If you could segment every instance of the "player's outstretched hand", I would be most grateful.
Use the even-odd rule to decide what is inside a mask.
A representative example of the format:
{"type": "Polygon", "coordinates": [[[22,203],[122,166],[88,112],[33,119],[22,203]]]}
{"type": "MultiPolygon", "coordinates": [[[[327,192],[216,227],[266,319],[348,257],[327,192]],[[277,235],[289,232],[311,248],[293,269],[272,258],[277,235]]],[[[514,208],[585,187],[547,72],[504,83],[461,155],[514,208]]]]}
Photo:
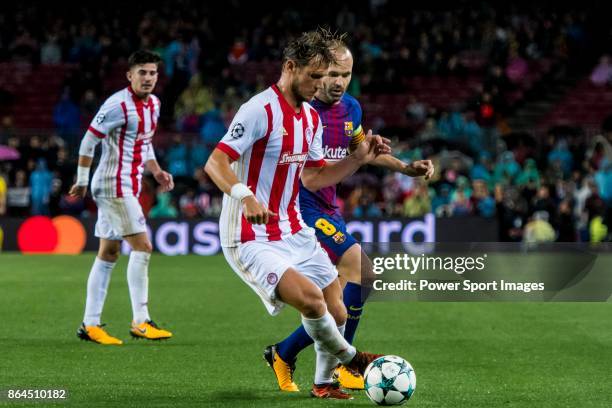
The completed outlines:
{"type": "Polygon", "coordinates": [[[431,160],[418,160],[413,162],[406,166],[405,174],[414,177],[424,176],[425,180],[429,180],[433,175],[435,170],[433,164],[431,160]]]}
{"type": "Polygon", "coordinates": [[[74,184],[69,191],[69,195],[73,197],[75,197],[84,198],[87,192],[87,186],[83,186],[75,184],[74,184]]]}
{"type": "Polygon", "coordinates": [[[173,176],[169,173],[165,171],[161,171],[153,175],[155,179],[159,184],[160,184],[164,192],[171,191],[174,187],[173,176]]]}
{"type": "Polygon", "coordinates": [[[256,198],[253,195],[245,197],[242,201],[243,209],[243,214],[249,223],[254,224],[267,224],[271,217],[276,217],[277,215],[258,202],[256,198]]]}

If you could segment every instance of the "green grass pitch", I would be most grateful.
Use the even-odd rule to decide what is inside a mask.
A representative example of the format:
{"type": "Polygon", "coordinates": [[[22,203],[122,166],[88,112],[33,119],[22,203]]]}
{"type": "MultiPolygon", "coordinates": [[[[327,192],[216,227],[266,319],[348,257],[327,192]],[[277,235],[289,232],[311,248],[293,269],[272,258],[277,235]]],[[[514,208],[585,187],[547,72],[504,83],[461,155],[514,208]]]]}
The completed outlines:
{"type": "MultiPolygon", "coordinates": [[[[271,372],[262,359],[263,347],[286,336],[299,322],[298,313],[287,308],[279,317],[269,317],[258,299],[228,267],[222,257],[177,257],[153,256],[150,271],[150,310],[155,321],[174,332],[175,338],[165,342],[132,341],[128,334],[131,312],[125,274],[127,259],[123,256],[114,270],[103,318],[110,333],[126,341],[122,347],[105,347],[76,339],[75,332],[82,318],[87,275],[94,255],[70,256],[27,256],[1,254],[0,265],[0,388],[66,388],[70,399],[55,406],[195,407],[278,407],[373,406],[363,393],[356,392],[354,401],[325,401],[309,398],[308,393],[313,374],[313,347],[300,354],[296,379],[303,391],[293,395],[278,392],[271,372]]],[[[612,305],[608,303],[423,303],[373,302],[366,306],[355,344],[367,351],[400,355],[411,362],[417,374],[417,389],[408,407],[612,407],[612,305]]],[[[46,406],[51,404],[19,402],[15,406],[46,406]]]]}

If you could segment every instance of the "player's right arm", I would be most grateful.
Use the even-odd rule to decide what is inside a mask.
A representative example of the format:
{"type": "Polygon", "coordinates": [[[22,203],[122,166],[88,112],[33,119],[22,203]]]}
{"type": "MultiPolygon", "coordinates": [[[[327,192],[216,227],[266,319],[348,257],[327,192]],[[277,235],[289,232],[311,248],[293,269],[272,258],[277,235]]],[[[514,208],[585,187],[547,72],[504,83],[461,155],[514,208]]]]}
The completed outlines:
{"type": "Polygon", "coordinates": [[[79,150],[79,155],[77,173],[77,179],[74,185],[70,188],[69,194],[72,196],[85,197],[89,181],[90,170],[96,147],[104,138],[108,137],[113,130],[125,124],[125,113],[119,102],[109,99],[102,106],[92,121],[81,142],[79,150]]]}
{"type": "Polygon", "coordinates": [[[205,165],[204,170],[221,191],[242,203],[243,214],[249,223],[256,224],[266,224],[271,216],[277,216],[258,201],[250,188],[241,182],[231,168],[231,164],[239,158],[258,139],[265,135],[267,128],[267,117],[264,109],[252,103],[242,106],[232,122],[228,132],[214,150],[205,165]]]}

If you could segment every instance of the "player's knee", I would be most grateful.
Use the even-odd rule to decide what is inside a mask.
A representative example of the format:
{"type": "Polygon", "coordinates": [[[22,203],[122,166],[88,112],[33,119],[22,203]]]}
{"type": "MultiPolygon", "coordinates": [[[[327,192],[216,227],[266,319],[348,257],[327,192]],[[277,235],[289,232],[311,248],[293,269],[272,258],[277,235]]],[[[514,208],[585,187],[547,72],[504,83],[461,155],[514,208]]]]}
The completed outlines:
{"type": "Polygon", "coordinates": [[[104,261],[109,262],[115,262],[118,260],[120,253],[120,247],[110,246],[108,247],[104,247],[99,249],[98,254],[98,258],[104,261]]]}
{"type": "Polygon", "coordinates": [[[302,305],[301,312],[305,317],[310,318],[316,318],[320,317],[324,315],[326,311],[326,305],[322,293],[316,294],[317,293],[312,293],[305,296],[302,305]]]}
{"type": "Polygon", "coordinates": [[[337,326],[341,326],[346,323],[347,317],[347,311],[346,307],[343,302],[335,302],[335,303],[327,305],[328,310],[336,322],[337,326]]]}
{"type": "Polygon", "coordinates": [[[145,244],[144,242],[143,248],[143,252],[152,253],[153,249],[151,242],[147,240],[145,244]]]}
{"type": "Polygon", "coordinates": [[[148,241],[140,242],[139,242],[131,249],[142,252],[152,253],[153,249],[151,242],[147,240],[148,241]]]}

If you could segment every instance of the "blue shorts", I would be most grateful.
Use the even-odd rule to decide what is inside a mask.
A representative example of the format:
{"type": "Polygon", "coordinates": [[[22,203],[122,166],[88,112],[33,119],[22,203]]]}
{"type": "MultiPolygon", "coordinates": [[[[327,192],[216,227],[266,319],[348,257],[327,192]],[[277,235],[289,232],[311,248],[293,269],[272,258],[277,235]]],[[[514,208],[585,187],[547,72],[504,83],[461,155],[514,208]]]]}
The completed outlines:
{"type": "Polygon", "coordinates": [[[347,232],[345,223],[341,216],[337,215],[330,215],[317,211],[302,211],[302,217],[307,225],[315,229],[317,238],[323,248],[328,254],[332,262],[336,264],[344,253],[352,246],[358,242],[354,237],[347,232]]]}

